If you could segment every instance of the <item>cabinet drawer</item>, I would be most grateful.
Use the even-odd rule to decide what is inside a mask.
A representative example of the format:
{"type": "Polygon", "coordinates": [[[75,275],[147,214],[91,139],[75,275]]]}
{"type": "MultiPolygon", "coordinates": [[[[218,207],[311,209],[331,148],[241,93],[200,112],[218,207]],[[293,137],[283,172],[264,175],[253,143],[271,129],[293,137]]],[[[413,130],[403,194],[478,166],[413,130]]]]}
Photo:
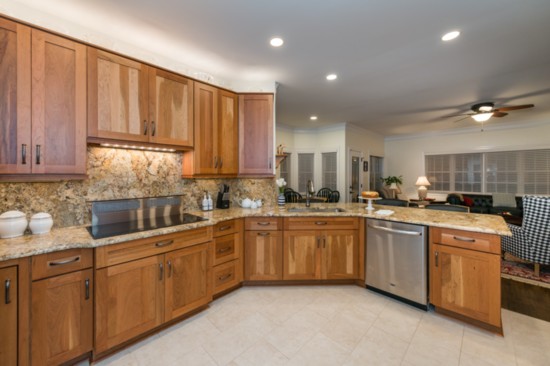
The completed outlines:
{"type": "Polygon", "coordinates": [[[245,218],[245,230],[259,230],[263,231],[282,230],[282,219],[274,217],[254,217],[250,218],[245,218]]]}
{"type": "Polygon", "coordinates": [[[240,247],[239,242],[241,235],[238,233],[215,238],[214,266],[232,260],[237,259],[240,255],[240,247]]]}
{"type": "Polygon", "coordinates": [[[129,241],[124,243],[96,248],[95,256],[96,260],[96,268],[100,268],[130,261],[179,249],[206,242],[212,239],[212,227],[203,227],[196,229],[188,230],[176,233],[129,241]]]}
{"type": "Polygon", "coordinates": [[[354,217],[294,217],[290,218],[284,218],[284,230],[335,230],[358,229],[359,225],[359,219],[354,217]]]}
{"type": "Polygon", "coordinates": [[[239,220],[226,220],[228,221],[223,221],[216,224],[213,228],[213,236],[216,237],[233,233],[237,231],[238,231],[238,227],[237,222],[239,220]]]}
{"type": "Polygon", "coordinates": [[[49,277],[67,273],[83,269],[92,267],[93,261],[92,249],[85,249],[79,248],[55,252],[34,256],[32,258],[32,280],[36,280],[49,277]]]}
{"type": "Polygon", "coordinates": [[[501,253],[501,247],[500,238],[498,235],[474,232],[459,230],[438,228],[433,226],[431,229],[431,234],[432,242],[462,248],[484,252],[499,254],[501,253]]]}
{"type": "Polygon", "coordinates": [[[213,273],[214,295],[218,293],[233,287],[239,284],[242,279],[242,275],[241,260],[237,259],[214,267],[213,273]]]}

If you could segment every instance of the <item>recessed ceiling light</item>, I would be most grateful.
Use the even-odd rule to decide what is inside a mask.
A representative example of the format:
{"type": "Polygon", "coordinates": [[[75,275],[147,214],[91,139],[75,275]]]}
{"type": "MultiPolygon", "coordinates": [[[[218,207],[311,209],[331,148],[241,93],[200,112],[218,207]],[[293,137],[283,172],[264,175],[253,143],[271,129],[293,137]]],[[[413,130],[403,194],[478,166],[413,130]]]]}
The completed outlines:
{"type": "Polygon", "coordinates": [[[310,120],[313,120],[314,121],[318,119],[318,117],[314,115],[312,115],[311,117],[310,115],[310,120]]]}
{"type": "Polygon", "coordinates": [[[335,74],[328,74],[326,77],[326,79],[330,81],[335,80],[337,79],[337,75],[335,74]]]}
{"type": "Polygon", "coordinates": [[[448,41],[452,40],[456,38],[460,35],[460,32],[458,31],[452,31],[443,35],[441,39],[444,41],[448,41]]]}
{"type": "Polygon", "coordinates": [[[275,37],[270,40],[270,44],[274,47],[278,47],[282,46],[284,42],[283,39],[282,39],[278,37],[275,37]]]}

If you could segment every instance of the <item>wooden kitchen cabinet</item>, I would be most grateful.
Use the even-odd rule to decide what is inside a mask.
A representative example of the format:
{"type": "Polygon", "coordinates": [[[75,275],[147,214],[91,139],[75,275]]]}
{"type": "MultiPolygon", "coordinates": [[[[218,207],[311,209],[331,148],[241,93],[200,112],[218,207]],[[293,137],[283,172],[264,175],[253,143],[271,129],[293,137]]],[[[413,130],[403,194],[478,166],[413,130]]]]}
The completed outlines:
{"type": "Polygon", "coordinates": [[[19,176],[23,174],[39,174],[42,180],[44,176],[64,178],[84,178],[86,171],[86,47],[76,42],[35,29],[30,28],[0,18],[0,28],[5,44],[6,53],[2,58],[0,65],[0,92],[2,143],[0,149],[0,174],[7,175],[1,179],[20,180],[33,180],[32,176],[19,176]]]}
{"type": "Polygon", "coordinates": [[[31,359],[33,365],[58,365],[74,359],[92,351],[93,329],[93,284],[92,251],[83,249],[73,249],[65,251],[46,254],[32,257],[32,308],[31,359]]]}
{"type": "Polygon", "coordinates": [[[187,148],[193,146],[193,82],[179,75],[151,67],[136,61],[88,46],[88,141],[93,142],[125,142],[150,143],[168,145],[178,148],[187,148]]]}
{"type": "Polygon", "coordinates": [[[259,217],[255,218],[245,218],[245,264],[244,268],[246,281],[258,281],[283,280],[283,248],[282,219],[270,217],[259,217]]]}
{"type": "Polygon", "coordinates": [[[239,175],[273,176],[274,172],[273,166],[274,162],[273,135],[273,94],[241,94],[239,97],[239,175]]]}
{"type": "Polygon", "coordinates": [[[220,222],[215,225],[213,229],[214,241],[213,246],[214,248],[213,261],[214,266],[212,280],[213,278],[214,295],[236,287],[241,283],[243,278],[242,259],[243,235],[243,219],[234,219],[220,222]]]}
{"type": "Polygon", "coordinates": [[[501,316],[500,247],[500,238],[496,235],[468,232],[457,230],[436,228],[432,227],[430,234],[430,302],[435,306],[437,311],[476,323],[482,322],[487,328],[502,333],[501,316]]]}
{"type": "Polygon", "coordinates": [[[195,131],[195,143],[194,150],[184,153],[183,164],[183,176],[211,176],[226,175],[235,176],[238,172],[238,99],[236,94],[204,84],[195,81],[195,98],[194,109],[195,131]]]}

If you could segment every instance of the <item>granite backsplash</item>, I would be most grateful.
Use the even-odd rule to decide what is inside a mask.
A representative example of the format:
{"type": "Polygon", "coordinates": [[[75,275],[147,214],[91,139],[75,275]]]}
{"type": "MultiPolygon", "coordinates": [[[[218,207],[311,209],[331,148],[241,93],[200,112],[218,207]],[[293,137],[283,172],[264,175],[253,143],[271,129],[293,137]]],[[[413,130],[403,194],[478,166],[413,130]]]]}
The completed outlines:
{"type": "Polygon", "coordinates": [[[208,191],[215,200],[220,184],[230,185],[230,192],[233,201],[245,197],[261,199],[268,208],[276,204],[277,188],[273,179],[181,179],[182,157],[181,153],[168,153],[117,149],[98,147],[88,147],[87,179],[82,181],[69,181],[38,183],[0,183],[0,213],[11,210],[18,210],[26,213],[28,219],[33,213],[44,212],[52,213],[55,228],[79,225],[90,225],[91,215],[89,201],[111,199],[116,199],[173,195],[184,195],[185,210],[198,210],[204,191],[208,191]]]}

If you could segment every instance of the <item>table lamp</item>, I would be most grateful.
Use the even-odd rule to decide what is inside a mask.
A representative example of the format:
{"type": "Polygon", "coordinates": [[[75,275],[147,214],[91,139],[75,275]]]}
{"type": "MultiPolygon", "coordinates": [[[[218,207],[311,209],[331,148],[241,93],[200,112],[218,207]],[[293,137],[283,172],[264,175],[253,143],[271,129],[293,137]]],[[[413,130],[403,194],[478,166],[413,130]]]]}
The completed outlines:
{"type": "Polygon", "coordinates": [[[393,198],[396,198],[396,191],[398,188],[396,183],[395,182],[390,184],[389,189],[392,190],[393,194],[393,198]]]}
{"type": "Polygon", "coordinates": [[[430,184],[426,177],[427,176],[419,176],[415,184],[418,188],[418,196],[420,200],[425,200],[427,196],[427,187],[425,186],[430,186],[430,184]]]}

